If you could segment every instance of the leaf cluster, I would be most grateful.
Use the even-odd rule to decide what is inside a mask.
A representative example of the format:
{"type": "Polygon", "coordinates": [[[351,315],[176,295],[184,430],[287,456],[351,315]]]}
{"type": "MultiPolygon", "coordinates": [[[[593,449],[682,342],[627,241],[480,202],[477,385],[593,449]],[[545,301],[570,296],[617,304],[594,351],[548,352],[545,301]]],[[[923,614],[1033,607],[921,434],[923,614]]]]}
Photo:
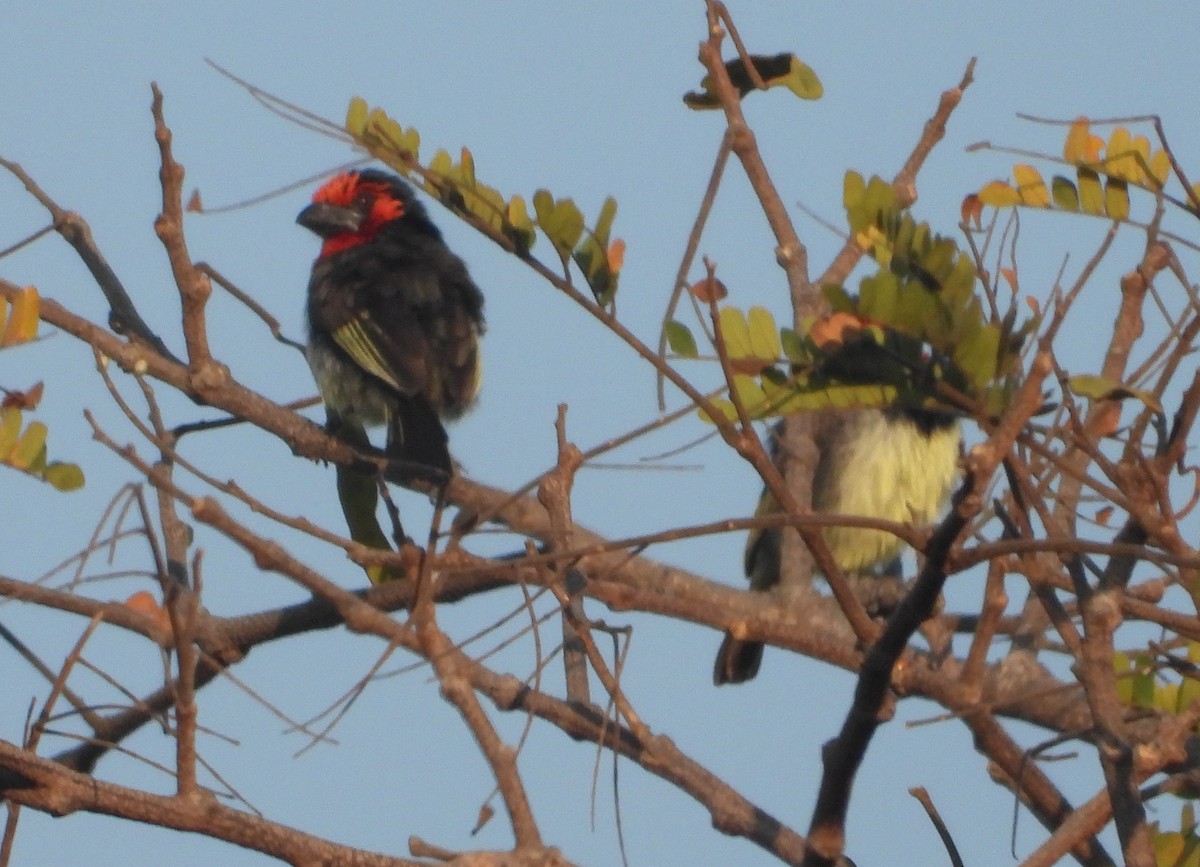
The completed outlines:
{"type": "MultiPolygon", "coordinates": [[[[23,392],[4,389],[5,395],[0,407],[0,464],[20,471],[47,482],[60,491],[71,491],[84,486],[84,474],[76,464],[48,461],[46,444],[48,429],[44,423],[36,420],[25,424],[23,410],[35,409],[41,398],[43,386],[39,383],[23,392]]],[[[26,287],[10,302],[0,297],[0,350],[8,349],[36,338],[38,322],[39,298],[35,287],[26,287]]]]}
{"type": "MultiPolygon", "coordinates": [[[[1062,149],[1062,163],[1074,168],[1075,179],[1055,174],[1048,185],[1036,167],[1023,163],[1013,165],[1013,181],[996,180],[984,185],[979,191],[966,197],[963,206],[964,217],[978,219],[982,207],[1007,208],[1020,206],[1086,214],[1126,222],[1130,217],[1130,185],[1158,196],[1166,191],[1171,175],[1171,157],[1165,148],[1154,149],[1146,135],[1133,135],[1125,126],[1116,126],[1107,141],[1092,132],[1089,121],[1081,116],[1070,126],[1062,149]]],[[[1200,213],[1200,184],[1186,189],[1182,207],[1194,213],[1200,213]]]]}
{"type": "Polygon", "coordinates": [[[352,98],[346,116],[345,128],[358,145],[411,180],[439,202],[521,257],[529,257],[540,231],[552,245],[564,269],[573,260],[600,305],[608,307],[614,302],[624,253],[624,242],[610,237],[618,205],[612,197],[606,197],[591,230],[578,206],[569,197],[557,198],[547,189],[538,189],[532,196],[533,216],[521,195],[508,197],[477,178],[473,156],[467,148],[462,149],[457,163],[445,149],[439,149],[426,166],[420,162],[420,134],[413,128],[405,128],[380,108],[370,108],[363,98],[352,98]]]}
{"type": "MultiPolygon", "coordinates": [[[[876,262],[877,270],[863,277],[855,294],[838,284],[821,287],[831,312],[805,322],[800,332],[777,327],[771,313],[759,307],[745,313],[729,304],[720,308],[717,325],[734,376],[730,386],[752,418],[764,418],[803,410],[902,405],[947,408],[949,392],[990,416],[1001,412],[1014,386],[1020,348],[1035,324],[1032,320],[1017,326],[1015,306],[998,322],[988,315],[977,293],[978,276],[972,257],[951,238],[935,234],[928,224],[916,220],[899,202],[892,186],[876,176],[868,181],[852,170],[844,179],[844,205],[852,238],[876,262]]],[[[697,357],[696,340],[684,324],[672,321],[665,324],[668,346],[680,357],[697,357]]],[[[715,402],[731,419],[736,416],[732,401],[715,402]]],[[[701,283],[692,292],[707,291],[701,283]]]]}

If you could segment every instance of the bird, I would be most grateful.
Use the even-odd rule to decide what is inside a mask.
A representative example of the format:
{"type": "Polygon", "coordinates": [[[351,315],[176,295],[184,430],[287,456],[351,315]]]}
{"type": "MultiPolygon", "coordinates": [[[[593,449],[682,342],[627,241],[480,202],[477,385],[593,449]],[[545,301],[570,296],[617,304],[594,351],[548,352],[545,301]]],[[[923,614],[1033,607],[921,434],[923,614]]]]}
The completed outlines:
{"type": "MultiPolygon", "coordinates": [[[[956,478],[961,436],[957,416],[944,411],[919,407],[896,406],[823,411],[814,435],[817,454],[812,487],[813,512],[867,517],[897,522],[923,524],[932,521],[944,505],[956,478]]],[[[848,575],[863,575],[886,565],[898,572],[898,558],[904,543],[886,531],[843,526],[823,528],[822,533],[837,567],[848,575]]],[[[769,592],[781,581],[782,529],[760,528],[750,533],[744,553],[744,569],[753,591],[769,592]]],[[[759,670],[765,645],[726,634],[716,657],[713,676],[714,685],[737,684],[753,679],[759,670]]],[[[769,491],[763,490],[755,516],[779,512],[779,506],[769,491]]],[[[773,461],[780,466],[782,422],[775,427],[769,444],[773,461]]]]}
{"type": "Polygon", "coordinates": [[[443,422],[460,418],[475,402],[481,383],[480,339],[485,332],[484,297],[462,260],[450,250],[410,185],[398,176],[374,168],[340,172],[317,189],[310,204],[298,214],[297,223],[323,239],[307,288],[308,341],[306,355],[327,412],[327,429],[359,446],[368,445],[364,427],[387,425],[385,456],[392,460],[399,481],[432,471],[435,479],[447,480],[455,471],[443,422]]]}

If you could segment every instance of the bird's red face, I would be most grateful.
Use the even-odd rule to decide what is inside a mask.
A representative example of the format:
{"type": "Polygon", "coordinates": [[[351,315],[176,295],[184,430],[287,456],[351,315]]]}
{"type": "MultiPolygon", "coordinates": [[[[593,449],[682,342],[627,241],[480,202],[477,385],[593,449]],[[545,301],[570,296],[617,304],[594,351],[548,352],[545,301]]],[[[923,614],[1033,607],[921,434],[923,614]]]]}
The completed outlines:
{"type": "Polygon", "coordinates": [[[347,172],[334,177],[315,192],[312,204],[301,213],[299,222],[322,237],[321,258],[335,254],[371,240],[384,225],[405,215],[404,203],[395,196],[387,184],[376,181],[363,180],[357,172],[347,172]]]}

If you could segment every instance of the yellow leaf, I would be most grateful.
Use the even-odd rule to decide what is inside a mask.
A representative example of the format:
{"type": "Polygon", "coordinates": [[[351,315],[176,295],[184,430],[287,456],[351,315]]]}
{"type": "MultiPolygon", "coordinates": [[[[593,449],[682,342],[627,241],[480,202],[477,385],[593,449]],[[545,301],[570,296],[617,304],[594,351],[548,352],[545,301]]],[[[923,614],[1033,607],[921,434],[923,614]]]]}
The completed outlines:
{"type": "Polygon", "coordinates": [[[1050,195],[1046,185],[1037,169],[1027,164],[1016,164],[1013,170],[1020,198],[1022,204],[1032,207],[1049,207],[1050,201],[1050,195]]]}
{"type": "Polygon", "coordinates": [[[46,425],[39,421],[33,421],[27,427],[25,432],[12,450],[8,460],[16,468],[30,470],[41,455],[44,460],[45,441],[48,433],[46,425]]]}
{"type": "Polygon", "coordinates": [[[749,334],[753,356],[764,361],[773,362],[779,359],[782,353],[777,326],[771,313],[763,307],[755,306],[748,310],[748,322],[749,334]]]}
{"type": "Polygon", "coordinates": [[[1193,209],[1200,210],[1200,182],[1196,182],[1190,187],[1191,198],[1189,203],[1193,209]]]}
{"type": "Polygon", "coordinates": [[[346,130],[355,138],[359,138],[363,136],[366,126],[368,114],[368,107],[365,100],[357,96],[352,98],[348,107],[345,123],[346,130]]]}
{"type": "MultiPolygon", "coordinates": [[[[733,421],[737,421],[737,412],[732,402],[724,398],[715,398],[710,401],[716,410],[728,420],[733,421]]],[[[699,415],[702,420],[708,423],[715,423],[713,419],[703,410],[699,410],[699,415]]]]}
{"type": "Polygon", "coordinates": [[[1104,195],[1098,173],[1093,169],[1081,167],[1077,169],[1078,179],[1078,188],[1081,207],[1084,212],[1093,215],[1101,215],[1105,213],[1104,195]]]}
{"type": "Polygon", "coordinates": [[[1144,183],[1149,174],[1150,162],[1150,143],[1146,136],[1140,135],[1132,139],[1131,146],[1130,168],[1131,174],[1130,181],[1140,185],[1144,183]]]}
{"type": "Polygon", "coordinates": [[[1169,179],[1171,169],[1169,156],[1165,150],[1159,150],[1153,153],[1150,162],[1150,169],[1152,177],[1156,180],[1159,188],[1164,187],[1169,179]]]}
{"type": "Polygon", "coordinates": [[[1015,206],[1021,202],[1021,194],[1005,181],[994,181],[987,184],[979,191],[978,196],[982,203],[989,206],[999,208],[1015,206]]]}
{"type": "Polygon", "coordinates": [[[752,357],[750,334],[747,322],[741,310],[734,307],[723,307],[719,314],[719,324],[720,332],[725,344],[726,354],[732,359],[752,357]]]}
{"type": "Polygon", "coordinates": [[[0,461],[5,461],[16,442],[21,431],[22,417],[20,410],[14,407],[8,407],[0,410],[0,461]]]}
{"type": "Polygon", "coordinates": [[[10,303],[11,309],[0,336],[0,347],[11,346],[31,340],[36,336],[38,323],[39,297],[36,288],[32,286],[27,286],[20,289],[10,303]]]}
{"type": "Polygon", "coordinates": [[[1127,184],[1124,180],[1114,177],[1109,177],[1105,185],[1105,211],[1111,219],[1120,221],[1127,220],[1129,215],[1130,202],[1128,194],[1127,184]]]}
{"type": "Polygon", "coordinates": [[[767,408],[768,401],[764,391],[756,378],[750,376],[738,374],[733,377],[733,387],[742,406],[751,417],[757,417],[767,408]]]}
{"type": "Polygon", "coordinates": [[[1131,167],[1134,163],[1132,156],[1132,146],[1130,132],[1125,127],[1118,127],[1112,131],[1109,141],[1105,161],[1107,173],[1112,176],[1131,181],[1131,167]]]}

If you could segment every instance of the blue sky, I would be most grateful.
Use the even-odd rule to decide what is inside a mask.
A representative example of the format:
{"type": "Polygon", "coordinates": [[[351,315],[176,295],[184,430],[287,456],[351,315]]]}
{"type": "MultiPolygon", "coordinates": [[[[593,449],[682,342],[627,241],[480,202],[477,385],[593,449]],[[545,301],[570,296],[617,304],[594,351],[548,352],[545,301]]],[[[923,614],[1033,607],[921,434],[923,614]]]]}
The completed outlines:
{"type": "MultiPolygon", "coordinates": [[[[0,155],[18,162],[64,207],[79,211],[152,325],[177,348],[178,299],[152,225],[160,203],[148,83],[162,86],[178,159],[210,208],[258,195],[348,160],[345,146],[281,121],[203,63],[208,56],[259,86],[337,121],[357,94],[421,131],[425,149],[471,147],[480,178],[508,193],[547,187],[594,215],[607,194],[620,202],[615,232],[628,243],[618,314],[642,339],[655,343],[664,306],[722,129],[720,115],[689,112],[679,98],[701,78],[695,50],[705,33],[702,3],[236,3],[10,4],[0,36],[0,155]]],[[[940,97],[977,55],[976,80],[920,179],[918,215],[952,232],[962,195],[1007,172],[1013,158],[963,149],[983,139],[1057,152],[1063,131],[1017,121],[1016,112],[1059,117],[1160,113],[1182,163],[1196,163],[1195,20],[1092,4],[936,4],[732,3],[733,14],[752,51],[795,51],[822,76],[826,98],[806,104],[774,90],[747,102],[747,116],[818,273],[841,241],[801,213],[798,202],[838,224],[844,170],[891,175],[902,163],[940,97]]],[[[468,734],[422,671],[374,683],[334,734],[340,743],[291,757],[305,743],[236,686],[222,683],[202,694],[201,722],[228,738],[202,741],[202,753],[266,816],[353,845],[404,855],[410,833],[450,848],[509,846],[503,820],[468,836],[490,782],[468,734]]],[[[479,408],[451,432],[455,454],[475,478],[499,486],[519,485],[553,462],[555,406],[567,403],[569,435],[585,448],[655,417],[653,371],[546,284],[444,212],[435,216],[487,295],[486,384],[479,408]]],[[[595,609],[592,614],[636,628],[625,686],[647,723],[775,815],[804,831],[820,773],[818,745],[836,731],[853,685],[849,676],[776,650],[753,685],[716,691],[709,679],[719,635],[696,627],[595,609]]],[[[906,701],[868,753],[850,819],[851,854],[860,864],[929,865],[943,856],[908,787],[926,785],[970,863],[1001,863],[1008,846],[1011,799],[991,784],[964,728],[953,722],[905,728],[936,709],[906,701]]],[[[90,438],[81,413],[88,406],[120,443],[137,438],[102,392],[88,352],[61,336],[0,358],[0,383],[44,379],[53,456],[79,461],[90,477],[85,492],[63,497],[10,474],[0,476],[5,526],[0,575],[38,575],[84,545],[110,496],[131,474],[90,438]]],[[[573,514],[583,524],[612,537],[750,513],[757,493],[752,472],[712,442],[652,470],[589,469],[579,477],[573,514]]],[[[190,249],[268,306],[292,337],[302,336],[302,295],[316,243],[293,219],[312,191],[301,189],[249,209],[188,219],[190,249]]],[[[585,865],[618,864],[609,771],[601,772],[594,830],[587,819],[594,751],[537,725],[521,759],[545,838],[585,865]]],[[[268,859],[217,843],[80,815],[58,820],[24,812],[14,864],[163,864],[266,864],[268,859]]],[[[699,806],[637,768],[623,765],[619,796],[632,864],[775,864],[748,843],[719,836],[699,806]]],[[[382,647],[338,632],[257,648],[235,674],[295,719],[319,712],[368,669],[382,647]]],[[[189,457],[285,509],[340,527],[331,470],[293,460],[277,441],[236,430],[191,443],[189,457]]],[[[703,245],[739,305],[761,304],[786,317],[786,290],[765,223],[736,165],[732,165],[703,245]]],[[[243,382],[283,401],[313,393],[304,360],[275,344],[237,304],[218,297],[209,310],[215,352],[243,382]]],[[[206,604],[223,615],[296,601],[301,595],[204,530],[206,604]]],[[[107,308],[84,270],[62,242],[52,237],[0,262],[0,272],[103,322],[107,308]]],[[[1097,226],[1047,217],[1028,220],[1022,288],[1043,298],[1067,252],[1071,275],[1094,248],[1097,226]]],[[[722,536],[649,552],[716,580],[740,583],[741,536],[722,536]]],[[[80,633],[80,621],[5,604],[0,619],[56,665],[80,633]]],[[[154,686],[161,664],[149,644],[113,634],[92,645],[93,658],[140,692],[154,686]]],[[[46,689],[9,651],[0,647],[0,737],[18,741],[28,701],[46,689]]],[[[45,225],[45,215],[10,176],[0,174],[0,248],[45,225]]],[[[492,597],[443,612],[447,625],[462,637],[505,614],[513,600],[492,597]]],[[[686,443],[705,431],[693,417],[615,455],[627,464],[686,443]]],[[[1087,330],[1111,324],[1111,298],[1098,298],[1095,317],[1065,334],[1083,371],[1099,349],[1087,330]]],[[[120,756],[101,764],[103,778],[170,791],[166,776],[120,756]]],[[[307,544],[305,556],[347,587],[361,584],[361,573],[334,552],[307,544]]],[[[1064,776],[1069,796],[1082,802],[1099,784],[1086,748],[1064,776]]],[[[145,731],[128,746],[169,763],[170,742],[145,731]]],[[[121,600],[140,584],[112,579],[86,591],[121,600]]],[[[950,594],[977,606],[982,577],[964,577],[950,594]]],[[[497,663],[528,673],[533,651],[526,642],[497,663]]],[[[209,411],[167,399],[172,421],[211,417],[209,411]]],[[[1042,839],[1037,823],[1022,817],[1018,854],[1042,839]]],[[[1114,268],[1133,265],[1139,240],[1132,236],[1114,268]]],[[[502,733],[514,740],[524,720],[498,717],[502,733]]],[[[406,514],[421,514],[420,498],[405,496],[406,514]]],[[[130,545],[117,564],[143,562],[130,545]]],[[[711,370],[684,368],[709,383],[711,370]]]]}

